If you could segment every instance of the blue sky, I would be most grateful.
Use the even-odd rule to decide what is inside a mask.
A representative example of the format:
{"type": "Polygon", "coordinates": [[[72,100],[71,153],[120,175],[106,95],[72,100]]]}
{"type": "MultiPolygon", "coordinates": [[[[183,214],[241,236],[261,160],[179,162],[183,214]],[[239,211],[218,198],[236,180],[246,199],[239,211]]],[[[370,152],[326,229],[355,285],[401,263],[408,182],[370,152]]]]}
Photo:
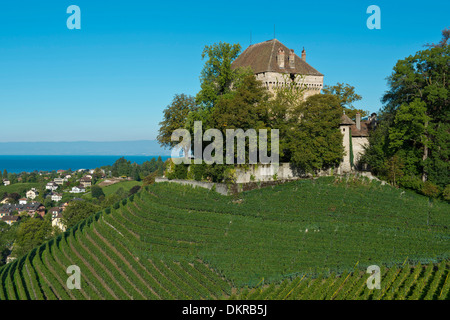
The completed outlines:
{"type": "Polygon", "coordinates": [[[241,44],[243,51],[250,43],[250,31],[254,43],[272,39],[274,23],[276,27],[276,38],[298,53],[305,47],[307,62],[325,75],[324,84],[350,83],[363,98],[356,106],[376,113],[381,106],[380,98],[386,89],[386,78],[391,72],[396,61],[423,49],[423,44],[440,41],[442,29],[449,26],[450,1],[298,1],[227,1],[119,1],[22,1],[1,1],[0,9],[0,142],[21,141],[102,141],[155,139],[163,110],[171,101],[175,92],[195,95],[199,88],[199,75],[204,62],[200,59],[203,47],[220,41],[241,44]],[[81,7],[81,30],[70,30],[66,28],[67,7],[73,4],[81,7]],[[373,4],[381,8],[381,30],[370,30],[366,27],[367,7],[373,4]]]}

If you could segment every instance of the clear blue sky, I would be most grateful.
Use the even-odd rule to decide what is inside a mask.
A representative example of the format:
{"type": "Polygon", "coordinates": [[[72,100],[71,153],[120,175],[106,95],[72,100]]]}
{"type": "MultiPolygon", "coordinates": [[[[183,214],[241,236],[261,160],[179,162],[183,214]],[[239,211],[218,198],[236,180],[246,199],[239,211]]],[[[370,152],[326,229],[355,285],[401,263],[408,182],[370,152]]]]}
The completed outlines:
{"type": "Polygon", "coordinates": [[[204,46],[218,42],[240,43],[244,50],[250,43],[250,31],[254,43],[273,39],[273,26],[276,25],[276,38],[298,53],[305,47],[308,63],[325,75],[324,84],[343,82],[354,85],[363,99],[357,106],[376,113],[381,106],[380,99],[386,88],[386,78],[391,72],[396,61],[423,49],[423,43],[440,41],[442,29],[449,26],[450,1],[302,1],[296,0],[280,2],[274,1],[107,1],[93,0],[24,1],[17,0],[0,2],[0,141],[73,141],[84,140],[99,141],[155,139],[163,110],[172,99],[175,93],[195,94],[199,89],[199,75],[203,65],[201,54],[204,46]],[[370,30],[366,27],[367,7],[374,4],[381,8],[381,30],[370,30]],[[81,30],[67,30],[67,7],[74,4],[81,8],[81,30]]]}

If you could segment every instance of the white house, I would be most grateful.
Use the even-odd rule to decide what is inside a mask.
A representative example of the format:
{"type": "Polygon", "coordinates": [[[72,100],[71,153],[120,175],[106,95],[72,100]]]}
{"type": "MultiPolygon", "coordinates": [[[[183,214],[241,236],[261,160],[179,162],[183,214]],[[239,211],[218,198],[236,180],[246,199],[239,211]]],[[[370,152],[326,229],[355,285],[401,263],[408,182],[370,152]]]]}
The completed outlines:
{"type": "Polygon", "coordinates": [[[53,193],[51,196],[51,200],[54,201],[58,202],[62,200],[62,194],[57,193],[53,193]]]}
{"type": "Polygon", "coordinates": [[[66,228],[62,222],[62,213],[60,212],[55,215],[52,214],[52,226],[60,228],[63,232],[67,229],[66,228]]]}
{"type": "Polygon", "coordinates": [[[26,196],[28,198],[34,200],[35,198],[39,196],[39,192],[34,188],[30,189],[32,190],[27,191],[26,196]]]}
{"type": "Polygon", "coordinates": [[[65,182],[63,178],[56,178],[54,179],[54,183],[56,183],[58,185],[63,185],[64,181],[65,182]]]}
{"type": "Polygon", "coordinates": [[[74,186],[70,192],[71,193],[82,193],[86,192],[86,191],[85,187],[81,186],[75,186],[75,188],[74,186]]]}
{"type": "Polygon", "coordinates": [[[20,199],[19,200],[19,204],[27,204],[27,198],[22,198],[20,199]]]}
{"type": "Polygon", "coordinates": [[[48,190],[55,191],[58,187],[58,185],[54,182],[50,182],[46,184],[46,189],[48,190]]]}
{"type": "Polygon", "coordinates": [[[10,185],[10,181],[8,180],[3,180],[4,187],[5,186],[6,186],[10,185]]]}

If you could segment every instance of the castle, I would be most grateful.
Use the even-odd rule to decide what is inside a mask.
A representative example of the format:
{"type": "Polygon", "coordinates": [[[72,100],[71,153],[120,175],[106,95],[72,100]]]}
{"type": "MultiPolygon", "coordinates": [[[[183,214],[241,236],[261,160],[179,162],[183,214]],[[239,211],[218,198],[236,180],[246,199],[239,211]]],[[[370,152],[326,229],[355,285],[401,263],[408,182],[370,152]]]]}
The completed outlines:
{"type": "MultiPolygon", "coordinates": [[[[251,67],[257,79],[261,81],[268,90],[273,93],[277,87],[294,83],[299,87],[303,86],[305,88],[304,95],[304,99],[312,95],[319,94],[323,87],[323,81],[324,75],[311,66],[306,61],[306,52],[304,48],[301,54],[301,58],[295,54],[293,49],[290,49],[276,39],[275,39],[251,45],[232,63],[232,68],[235,69],[241,67],[251,67]]],[[[357,114],[355,121],[351,120],[347,115],[343,114],[340,123],[340,129],[343,136],[343,144],[345,152],[343,160],[338,169],[338,173],[344,173],[352,171],[357,166],[360,158],[364,151],[364,146],[368,144],[369,131],[370,127],[376,125],[376,115],[372,114],[368,120],[361,120],[361,116],[357,114]]]]}
{"type": "Polygon", "coordinates": [[[315,94],[319,94],[323,86],[323,75],[306,62],[306,52],[303,48],[301,58],[295,54],[293,49],[290,49],[276,39],[271,40],[251,45],[232,63],[232,68],[247,67],[251,67],[257,79],[263,82],[267,89],[273,93],[275,88],[279,86],[283,86],[294,81],[298,87],[303,86],[305,89],[304,98],[315,94]]]}

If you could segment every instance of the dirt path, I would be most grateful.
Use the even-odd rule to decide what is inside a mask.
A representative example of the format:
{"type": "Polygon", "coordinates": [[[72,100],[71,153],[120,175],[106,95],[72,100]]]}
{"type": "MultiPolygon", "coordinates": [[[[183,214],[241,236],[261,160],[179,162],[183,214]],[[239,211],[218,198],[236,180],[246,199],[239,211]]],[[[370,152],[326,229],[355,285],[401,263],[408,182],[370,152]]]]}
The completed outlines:
{"type": "Polygon", "coordinates": [[[30,282],[31,288],[34,295],[34,299],[37,300],[37,297],[34,286],[33,287],[33,283],[31,279],[31,275],[28,268],[28,263],[25,263],[25,269],[27,273],[28,278],[30,282]]]}

